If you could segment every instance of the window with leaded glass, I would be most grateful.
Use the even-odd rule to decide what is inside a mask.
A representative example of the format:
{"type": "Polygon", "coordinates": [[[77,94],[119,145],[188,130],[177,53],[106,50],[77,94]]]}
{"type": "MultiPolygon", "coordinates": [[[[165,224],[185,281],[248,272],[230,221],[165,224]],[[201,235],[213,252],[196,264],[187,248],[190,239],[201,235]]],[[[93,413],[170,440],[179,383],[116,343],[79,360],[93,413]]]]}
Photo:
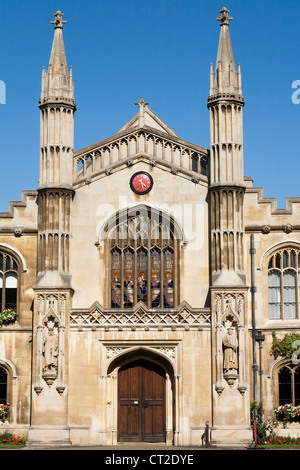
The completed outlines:
{"type": "Polygon", "coordinates": [[[176,283],[178,255],[178,239],[175,235],[174,226],[171,219],[159,213],[151,213],[150,208],[125,219],[117,220],[116,226],[109,235],[110,253],[110,271],[111,275],[110,308],[131,308],[141,301],[149,308],[172,308],[176,306],[178,292],[176,283]]]}
{"type": "Polygon", "coordinates": [[[287,319],[299,319],[300,285],[300,251],[295,249],[289,249],[287,248],[279,251],[272,256],[269,261],[268,268],[269,305],[269,318],[272,320],[287,319]]]}
{"type": "Polygon", "coordinates": [[[6,308],[13,309],[17,309],[18,293],[18,266],[17,262],[14,257],[9,254],[4,252],[0,252],[0,310],[2,311],[6,308]]]}
{"type": "Polygon", "coordinates": [[[292,403],[296,406],[300,406],[300,366],[296,366],[291,364],[292,365],[286,365],[281,368],[278,373],[278,402],[279,406],[287,404],[292,403]]]}
{"type": "Polygon", "coordinates": [[[7,371],[2,367],[0,367],[0,404],[6,404],[8,400],[7,399],[7,371]]]}

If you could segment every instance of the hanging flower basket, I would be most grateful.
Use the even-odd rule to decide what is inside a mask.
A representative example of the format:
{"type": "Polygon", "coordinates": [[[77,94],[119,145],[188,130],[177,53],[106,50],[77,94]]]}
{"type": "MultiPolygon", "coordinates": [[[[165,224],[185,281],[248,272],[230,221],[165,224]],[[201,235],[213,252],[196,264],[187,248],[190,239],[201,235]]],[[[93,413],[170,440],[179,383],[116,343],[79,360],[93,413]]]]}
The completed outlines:
{"type": "Polygon", "coordinates": [[[7,418],[7,417],[9,413],[9,404],[7,403],[5,404],[0,404],[0,422],[2,422],[4,423],[7,418]]]}
{"type": "Polygon", "coordinates": [[[13,323],[15,322],[18,315],[18,314],[15,309],[5,308],[0,314],[0,326],[4,325],[8,325],[13,323]]]}
{"type": "Polygon", "coordinates": [[[300,406],[294,406],[292,403],[280,406],[274,408],[275,415],[276,417],[276,421],[283,424],[284,428],[287,424],[292,423],[296,423],[300,426],[300,406]]]}

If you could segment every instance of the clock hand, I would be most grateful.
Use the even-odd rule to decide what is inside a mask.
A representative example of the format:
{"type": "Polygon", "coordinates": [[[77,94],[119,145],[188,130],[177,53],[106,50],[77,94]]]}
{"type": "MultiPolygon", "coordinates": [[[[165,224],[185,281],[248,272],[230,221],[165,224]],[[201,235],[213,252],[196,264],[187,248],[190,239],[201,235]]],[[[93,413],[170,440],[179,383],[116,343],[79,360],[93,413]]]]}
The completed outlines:
{"type": "Polygon", "coordinates": [[[146,187],[146,186],[140,178],[139,182],[141,183],[142,188],[146,187]]]}

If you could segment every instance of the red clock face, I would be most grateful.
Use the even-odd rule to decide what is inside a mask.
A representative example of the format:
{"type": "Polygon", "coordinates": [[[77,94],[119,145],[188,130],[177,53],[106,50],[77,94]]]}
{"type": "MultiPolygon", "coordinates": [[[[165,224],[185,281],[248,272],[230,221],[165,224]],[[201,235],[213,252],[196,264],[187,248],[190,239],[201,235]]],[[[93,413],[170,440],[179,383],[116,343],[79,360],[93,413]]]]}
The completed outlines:
{"type": "Polygon", "coordinates": [[[130,184],[132,190],[137,194],[146,194],[151,190],[153,185],[153,181],[152,176],[145,172],[137,172],[131,177],[130,184]]]}

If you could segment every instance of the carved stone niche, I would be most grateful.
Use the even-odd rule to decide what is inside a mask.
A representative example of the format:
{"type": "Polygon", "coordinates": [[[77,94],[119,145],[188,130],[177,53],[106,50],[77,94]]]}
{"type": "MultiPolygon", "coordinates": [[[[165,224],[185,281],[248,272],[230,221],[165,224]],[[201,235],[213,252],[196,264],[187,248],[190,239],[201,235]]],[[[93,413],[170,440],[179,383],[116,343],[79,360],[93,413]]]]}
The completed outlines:
{"type": "Polygon", "coordinates": [[[243,292],[218,292],[215,297],[216,353],[216,380],[215,389],[220,396],[224,390],[224,379],[231,388],[235,382],[238,381],[237,389],[243,395],[247,388],[245,376],[246,372],[245,359],[245,298],[243,292]]]}
{"type": "Polygon", "coordinates": [[[43,378],[50,387],[54,381],[55,381],[58,375],[58,322],[54,315],[49,315],[46,319],[44,323],[43,336],[43,347],[42,352],[44,361],[42,375],[43,378]]]}

